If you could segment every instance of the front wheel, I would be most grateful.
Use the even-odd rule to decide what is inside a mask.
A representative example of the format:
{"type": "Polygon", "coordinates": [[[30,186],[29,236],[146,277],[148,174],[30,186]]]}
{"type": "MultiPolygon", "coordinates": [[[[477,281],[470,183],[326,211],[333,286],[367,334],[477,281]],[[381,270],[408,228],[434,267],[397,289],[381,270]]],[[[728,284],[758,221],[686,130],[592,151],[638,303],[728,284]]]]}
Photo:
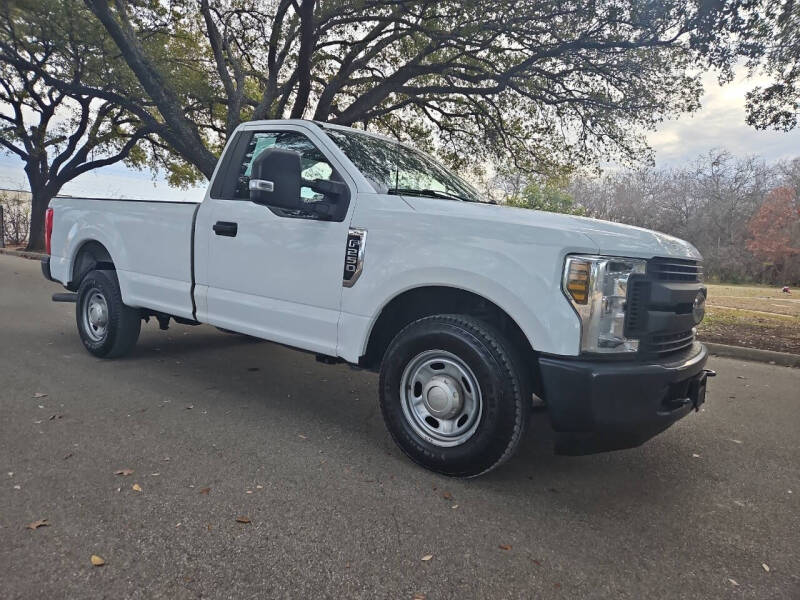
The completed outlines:
{"type": "Polygon", "coordinates": [[[88,273],[80,284],[76,306],[76,317],[78,330],[81,340],[88,351],[95,356],[103,358],[114,358],[122,356],[130,352],[136,343],[140,334],[141,318],[139,311],[123,304],[116,272],[112,270],[95,270],[88,273]]]}
{"type": "Polygon", "coordinates": [[[513,347],[499,332],[483,321],[463,315],[436,315],[415,321],[402,330],[391,343],[382,362],[380,381],[380,400],[385,423],[396,443],[412,460],[429,469],[448,476],[473,477],[490,471],[512,456],[520,441],[529,417],[530,404],[513,347]]]}

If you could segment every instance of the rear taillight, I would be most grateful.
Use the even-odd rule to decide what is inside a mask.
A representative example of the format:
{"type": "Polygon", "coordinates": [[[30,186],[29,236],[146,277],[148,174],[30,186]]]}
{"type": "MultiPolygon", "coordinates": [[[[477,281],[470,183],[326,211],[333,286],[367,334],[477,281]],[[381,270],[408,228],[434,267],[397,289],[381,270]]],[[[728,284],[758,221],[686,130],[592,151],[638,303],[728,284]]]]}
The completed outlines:
{"type": "Polygon", "coordinates": [[[53,219],[54,213],[53,208],[47,208],[45,218],[45,244],[46,252],[49,256],[51,253],[51,239],[53,227],[53,219]]]}

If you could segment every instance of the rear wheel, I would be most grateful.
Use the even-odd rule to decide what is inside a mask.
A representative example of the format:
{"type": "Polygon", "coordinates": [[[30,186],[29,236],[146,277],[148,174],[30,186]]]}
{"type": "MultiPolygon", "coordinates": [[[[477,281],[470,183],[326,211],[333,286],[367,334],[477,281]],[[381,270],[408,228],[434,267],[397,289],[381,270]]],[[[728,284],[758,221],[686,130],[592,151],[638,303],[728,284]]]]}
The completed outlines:
{"type": "Polygon", "coordinates": [[[138,310],[127,306],[123,303],[116,272],[112,270],[95,270],[88,273],[80,284],[76,306],[76,318],[79,335],[86,349],[95,356],[105,358],[116,358],[129,353],[135,345],[140,332],[141,318],[138,310]]]}
{"type": "Polygon", "coordinates": [[[529,416],[530,405],[513,347],[500,333],[488,324],[472,317],[457,315],[436,315],[415,321],[400,332],[391,343],[383,360],[380,381],[381,406],[385,422],[396,443],[412,460],[429,469],[449,476],[471,477],[490,471],[512,456],[520,441],[529,416]]]}

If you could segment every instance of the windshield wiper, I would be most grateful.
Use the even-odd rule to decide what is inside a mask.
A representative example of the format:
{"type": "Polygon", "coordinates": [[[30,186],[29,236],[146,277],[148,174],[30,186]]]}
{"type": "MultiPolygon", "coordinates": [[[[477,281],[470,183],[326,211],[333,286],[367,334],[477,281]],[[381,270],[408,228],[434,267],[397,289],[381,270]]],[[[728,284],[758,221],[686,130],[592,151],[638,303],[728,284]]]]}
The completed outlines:
{"type": "Polygon", "coordinates": [[[475,202],[472,199],[445,191],[429,189],[403,188],[390,188],[387,193],[397,195],[402,195],[404,194],[420,196],[431,196],[437,198],[466,201],[467,202],[475,202]]]}

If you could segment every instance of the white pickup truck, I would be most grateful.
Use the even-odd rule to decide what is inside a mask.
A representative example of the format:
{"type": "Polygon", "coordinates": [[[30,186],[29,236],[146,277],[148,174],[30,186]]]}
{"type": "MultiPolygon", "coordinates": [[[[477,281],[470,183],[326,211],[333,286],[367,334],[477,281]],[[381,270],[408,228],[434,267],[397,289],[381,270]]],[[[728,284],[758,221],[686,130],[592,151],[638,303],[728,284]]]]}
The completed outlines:
{"type": "Polygon", "coordinates": [[[46,218],[47,257],[42,264],[44,275],[73,292],[53,295],[55,300],[75,301],[78,333],[88,351],[98,357],[120,357],[136,345],[142,318],[155,317],[164,329],[171,318],[182,324],[204,323],[315,353],[322,362],[344,362],[380,372],[380,402],[385,422],[396,443],[413,461],[442,474],[463,477],[482,475],[515,453],[537,398],[547,407],[560,453],[580,454],[637,446],[699,406],[705,399],[707,350],[695,340],[695,327],[703,317],[706,296],[699,253],[691,244],[657,232],[585,218],[512,208],[485,202],[473,188],[421,152],[390,139],[348,128],[301,120],[243,123],[229,140],[202,203],[64,198],[53,199],[46,218]]]}

